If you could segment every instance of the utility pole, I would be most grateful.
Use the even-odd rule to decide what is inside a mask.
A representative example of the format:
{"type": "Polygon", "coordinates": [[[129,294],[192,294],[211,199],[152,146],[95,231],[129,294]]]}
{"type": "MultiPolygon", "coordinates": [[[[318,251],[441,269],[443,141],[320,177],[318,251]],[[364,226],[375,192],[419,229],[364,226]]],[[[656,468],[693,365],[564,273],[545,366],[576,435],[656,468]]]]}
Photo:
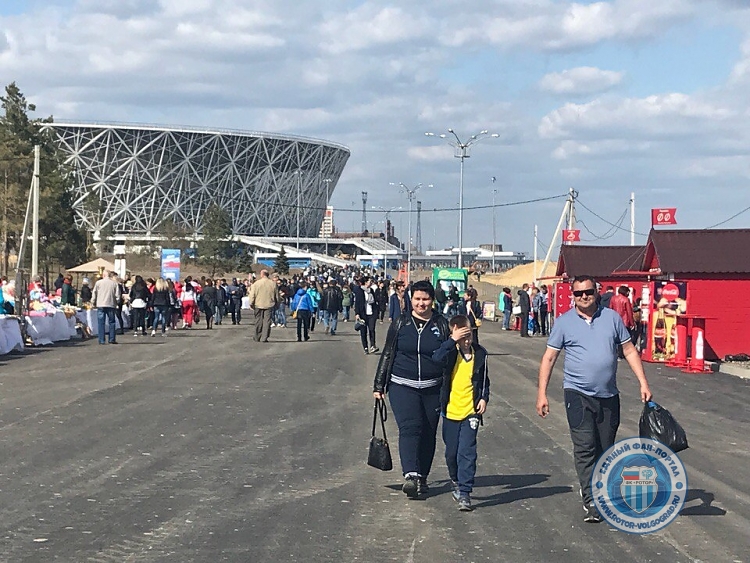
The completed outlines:
{"type": "Polygon", "coordinates": [[[497,190],[493,188],[496,181],[496,177],[492,176],[491,180],[493,187],[492,194],[493,192],[492,215],[492,272],[495,273],[496,271],[496,260],[495,256],[496,250],[496,207],[496,196],[497,190]]]}
{"type": "Polygon", "coordinates": [[[635,196],[634,192],[631,192],[630,205],[631,216],[630,219],[630,245],[635,247],[635,196]]]}
{"type": "MultiPolygon", "coordinates": [[[[567,215],[569,229],[573,228],[575,223],[574,216],[574,203],[578,193],[572,188],[570,188],[568,198],[565,203],[563,210],[555,230],[547,252],[545,258],[541,271],[542,277],[550,260],[551,254],[556,245],[556,240],[557,242],[560,235],[561,229],[567,215]]],[[[538,280],[535,279],[535,285],[538,280]]]]}
{"type": "Polygon", "coordinates": [[[34,146],[34,161],[33,182],[32,186],[33,194],[33,211],[32,234],[32,255],[31,274],[32,278],[38,275],[39,253],[39,213],[40,185],[39,181],[40,167],[40,145],[34,146]]]}

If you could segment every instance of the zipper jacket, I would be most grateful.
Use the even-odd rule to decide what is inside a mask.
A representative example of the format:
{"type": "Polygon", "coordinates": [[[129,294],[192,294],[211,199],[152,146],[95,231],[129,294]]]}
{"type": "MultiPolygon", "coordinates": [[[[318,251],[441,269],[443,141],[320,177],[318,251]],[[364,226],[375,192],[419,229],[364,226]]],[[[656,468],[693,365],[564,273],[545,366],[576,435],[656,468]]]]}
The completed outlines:
{"type": "Polygon", "coordinates": [[[450,336],[447,320],[435,311],[432,317],[421,330],[418,330],[411,313],[404,313],[395,320],[389,328],[384,348],[379,360],[373,387],[374,391],[385,392],[391,382],[419,389],[436,386],[442,384],[443,364],[432,359],[433,354],[450,336]]]}
{"type": "MultiPolygon", "coordinates": [[[[452,382],[452,373],[459,354],[456,341],[448,339],[440,348],[433,353],[432,360],[443,363],[443,379],[440,397],[441,413],[445,415],[450,397],[452,382]]],[[[480,399],[489,402],[490,384],[488,373],[487,350],[477,343],[472,343],[472,351],[474,358],[472,377],[473,397],[475,408],[480,399]]]]}

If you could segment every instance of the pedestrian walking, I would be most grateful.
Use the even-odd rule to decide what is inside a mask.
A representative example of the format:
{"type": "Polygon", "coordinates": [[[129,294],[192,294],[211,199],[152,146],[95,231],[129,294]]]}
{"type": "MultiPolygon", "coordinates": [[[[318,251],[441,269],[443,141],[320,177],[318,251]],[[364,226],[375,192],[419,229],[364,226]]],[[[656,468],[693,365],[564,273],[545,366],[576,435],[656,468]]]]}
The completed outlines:
{"type": "Polygon", "coordinates": [[[307,283],[303,280],[298,283],[298,289],[292,301],[291,308],[294,317],[296,316],[297,325],[296,329],[297,333],[297,342],[305,341],[310,340],[309,331],[310,319],[313,307],[312,301],[307,291],[307,283]]]}
{"type": "Polygon", "coordinates": [[[580,484],[586,523],[596,523],[602,520],[593,500],[591,481],[594,466],[602,453],[614,444],[620,421],[620,399],[616,382],[617,364],[617,347],[622,346],[626,360],[639,382],[641,402],[651,401],[652,397],[639,355],[632,342],[628,331],[619,315],[611,309],[597,306],[595,280],[589,276],[577,276],[572,284],[574,308],[557,318],[547,343],[547,349],[540,364],[536,411],[543,418],[549,413],[547,389],[553,368],[561,350],[565,349],[563,388],[567,416],[573,448],[575,467],[580,484]]]}
{"type": "Polygon", "coordinates": [[[436,435],[440,414],[440,395],[443,378],[443,364],[433,359],[433,355],[450,336],[448,321],[433,308],[435,294],[433,286],[428,281],[418,281],[413,285],[411,302],[412,310],[404,313],[390,325],[383,351],[378,363],[373,386],[373,394],[376,399],[382,399],[387,392],[399,432],[398,448],[404,479],[402,490],[408,497],[413,499],[428,491],[428,477],[430,473],[436,446],[436,435]]]}
{"type": "Polygon", "coordinates": [[[520,308],[520,317],[521,321],[520,326],[520,337],[528,337],[528,324],[531,305],[528,291],[529,285],[525,283],[519,291],[518,289],[518,305],[520,308]]]}
{"type": "Polygon", "coordinates": [[[453,498],[457,501],[460,511],[472,511],[471,496],[475,479],[477,460],[477,434],[489,400],[489,382],[487,362],[487,351],[473,340],[473,332],[469,317],[460,314],[451,318],[448,324],[451,331],[451,337],[443,343],[433,355],[433,360],[444,363],[441,395],[441,406],[443,438],[446,447],[445,456],[453,491],[453,498]]]}
{"type": "Polygon", "coordinates": [[[117,344],[116,337],[116,331],[115,316],[117,305],[121,298],[120,285],[117,281],[117,274],[114,272],[109,272],[104,277],[95,283],[92,294],[92,301],[93,305],[97,310],[98,332],[98,341],[100,345],[105,344],[105,337],[106,323],[109,322],[108,331],[108,344],[117,344]]]}
{"type": "Polygon", "coordinates": [[[541,287],[541,291],[540,293],[542,300],[539,311],[540,323],[540,327],[542,336],[548,336],[549,306],[549,296],[548,287],[544,283],[541,287]]]}
{"type": "Polygon", "coordinates": [[[377,306],[374,289],[372,286],[372,279],[366,276],[359,279],[359,286],[355,286],[354,294],[355,296],[355,319],[362,323],[359,330],[361,341],[365,354],[376,353],[379,349],[376,344],[376,334],[377,306]],[[369,347],[368,344],[368,335],[369,337],[369,347]]]}
{"type": "Polygon", "coordinates": [[[131,305],[133,332],[134,336],[145,336],[146,332],[146,312],[150,299],[151,295],[144,280],[140,275],[136,275],[135,281],[131,287],[129,296],[131,305]]]}
{"type": "MultiPolygon", "coordinates": [[[[161,323],[161,335],[166,337],[167,322],[168,324],[167,315],[171,301],[169,284],[161,277],[155,281],[154,290],[151,295],[150,304],[154,312],[154,319],[151,331],[151,337],[155,337],[157,329],[161,323]]],[[[183,297],[185,293],[183,290],[183,297]]]]}
{"type": "Polygon", "coordinates": [[[201,295],[201,306],[202,306],[206,321],[206,329],[209,330],[213,329],[214,316],[218,299],[218,293],[213,281],[211,278],[207,278],[204,283],[204,286],[201,295]]]}
{"type": "Polygon", "coordinates": [[[325,291],[321,302],[325,308],[324,324],[326,333],[332,336],[336,334],[338,323],[338,316],[343,310],[343,294],[337,282],[334,278],[330,278],[328,287],[325,291]]]}
{"type": "Polygon", "coordinates": [[[254,312],[255,320],[255,331],[254,340],[257,342],[268,342],[271,331],[272,316],[275,308],[281,301],[278,287],[275,281],[270,279],[268,270],[264,269],[260,271],[260,278],[251,285],[249,293],[249,297],[250,305],[254,312]]]}

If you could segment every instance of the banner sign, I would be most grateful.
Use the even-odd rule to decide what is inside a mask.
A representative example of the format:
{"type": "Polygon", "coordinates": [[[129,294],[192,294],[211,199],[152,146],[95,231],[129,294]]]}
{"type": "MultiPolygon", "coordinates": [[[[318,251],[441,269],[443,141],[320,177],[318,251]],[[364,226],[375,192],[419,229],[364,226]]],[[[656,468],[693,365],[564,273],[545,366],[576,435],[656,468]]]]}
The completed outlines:
{"type": "Polygon", "coordinates": [[[563,242],[580,242],[580,230],[563,230],[562,232],[563,242]]]}
{"type": "Polygon", "coordinates": [[[161,267],[161,277],[166,280],[179,281],[180,279],[180,269],[181,251],[178,249],[166,249],[162,248],[161,267]]]}
{"type": "Polygon", "coordinates": [[[652,219],[652,226],[661,225],[676,225],[677,223],[675,215],[676,215],[676,208],[663,208],[659,209],[651,209],[652,219]]]}

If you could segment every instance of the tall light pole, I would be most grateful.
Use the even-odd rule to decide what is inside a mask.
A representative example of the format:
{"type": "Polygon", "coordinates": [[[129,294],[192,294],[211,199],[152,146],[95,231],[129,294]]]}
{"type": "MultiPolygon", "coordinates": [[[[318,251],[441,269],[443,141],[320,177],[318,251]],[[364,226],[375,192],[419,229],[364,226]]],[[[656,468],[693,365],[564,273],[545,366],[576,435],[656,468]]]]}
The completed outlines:
{"type": "Polygon", "coordinates": [[[492,176],[491,180],[493,187],[492,194],[493,192],[492,215],[492,272],[495,273],[496,269],[495,255],[496,251],[496,212],[495,214],[496,196],[497,190],[493,188],[496,180],[496,176],[492,176]]]}
{"type": "MultiPolygon", "coordinates": [[[[326,193],[324,219],[324,225],[328,216],[328,207],[330,184],[333,180],[329,178],[323,180],[326,186],[326,193]]],[[[325,244],[325,253],[327,257],[329,251],[328,244],[328,240],[330,233],[324,230],[325,244]]],[[[331,231],[333,226],[331,216],[330,226],[331,231]]]]}
{"type": "MultiPolygon", "coordinates": [[[[391,183],[389,184],[394,186],[397,185],[401,188],[401,191],[407,194],[409,205],[407,249],[407,285],[410,281],[411,260],[411,227],[412,205],[418,190],[424,186],[421,182],[412,188],[407,187],[404,183],[400,182],[397,184],[391,183]]],[[[430,183],[427,187],[434,187],[430,183]]]]}
{"type": "MultiPolygon", "coordinates": [[[[389,233],[388,229],[389,221],[389,217],[392,211],[396,210],[400,210],[403,208],[400,206],[387,209],[381,206],[374,207],[373,205],[373,209],[377,209],[385,213],[385,242],[389,244],[389,233]]],[[[384,266],[384,270],[387,275],[387,244],[385,244],[383,252],[384,266]]]]}
{"type": "Polygon", "coordinates": [[[458,267],[463,268],[463,194],[464,160],[470,157],[469,151],[471,147],[485,137],[488,136],[495,138],[500,136],[495,133],[490,134],[487,130],[483,130],[478,133],[473,135],[465,143],[461,140],[452,128],[448,128],[448,133],[454,137],[455,141],[452,140],[445,134],[436,135],[430,132],[425,133],[426,136],[437,136],[443,139],[448,139],[447,143],[455,148],[454,156],[460,159],[459,207],[458,242],[458,267]]]}
{"type": "Polygon", "coordinates": [[[301,170],[296,170],[292,173],[297,176],[297,204],[296,227],[296,247],[299,252],[300,246],[300,221],[301,199],[301,170]]]}

